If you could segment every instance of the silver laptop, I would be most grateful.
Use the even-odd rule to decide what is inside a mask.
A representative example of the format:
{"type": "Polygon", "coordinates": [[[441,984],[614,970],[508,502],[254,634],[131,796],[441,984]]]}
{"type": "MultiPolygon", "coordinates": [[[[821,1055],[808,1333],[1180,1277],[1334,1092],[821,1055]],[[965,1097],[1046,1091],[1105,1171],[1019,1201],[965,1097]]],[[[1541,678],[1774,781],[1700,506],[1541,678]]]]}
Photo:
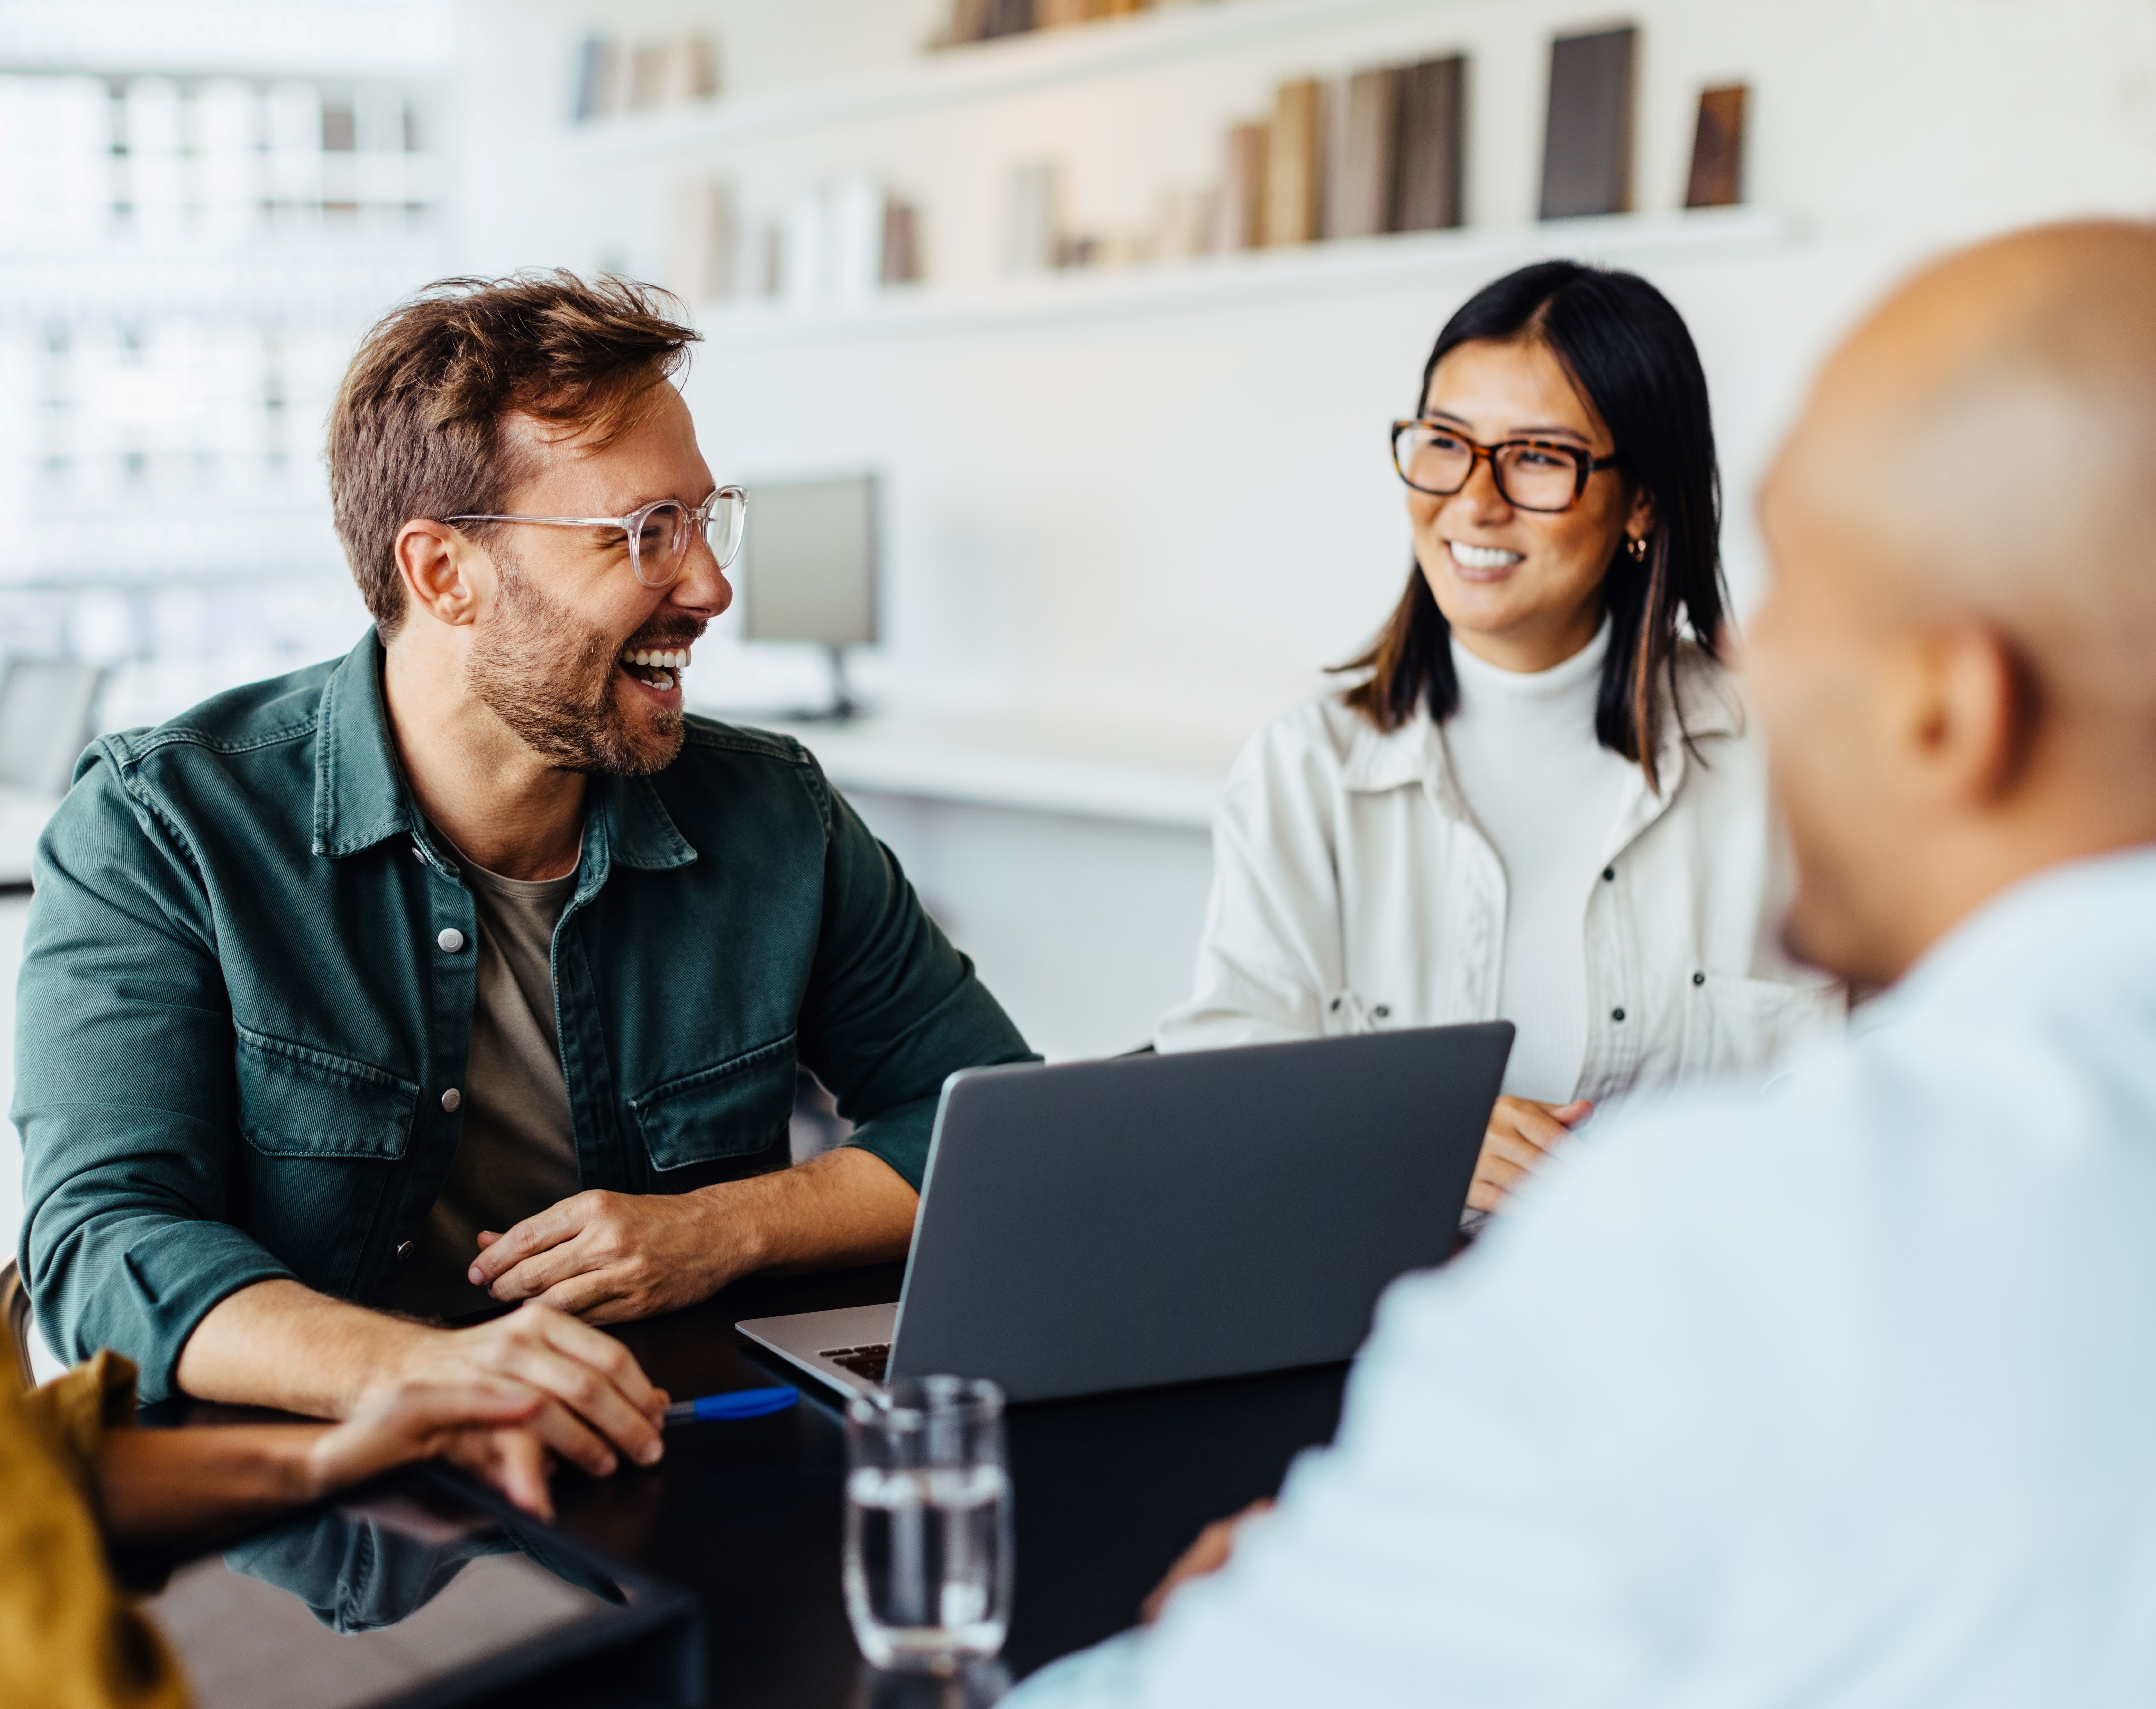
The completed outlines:
{"type": "Polygon", "coordinates": [[[948,1373],[993,1378],[1019,1402],[1266,1372],[1346,1360],[1367,1335],[1377,1296],[1395,1276],[1449,1257],[1514,1030],[1501,1022],[1172,1055],[963,1070],[945,1084],[899,1302],[744,1321],[736,1327],[752,1341],[842,1392],[872,1393],[891,1376],[948,1373]]]}

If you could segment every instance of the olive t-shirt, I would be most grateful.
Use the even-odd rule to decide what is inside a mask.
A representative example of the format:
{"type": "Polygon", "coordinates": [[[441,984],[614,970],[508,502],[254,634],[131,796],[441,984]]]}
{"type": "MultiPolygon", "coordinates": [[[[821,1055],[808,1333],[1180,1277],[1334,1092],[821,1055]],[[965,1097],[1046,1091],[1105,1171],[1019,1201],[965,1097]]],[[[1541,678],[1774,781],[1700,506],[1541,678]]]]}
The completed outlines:
{"type": "Polygon", "coordinates": [[[444,1318],[485,1309],[498,1302],[465,1279],[482,1229],[500,1232],[580,1190],[572,1120],[559,1053],[550,954],[552,935],[574,887],[576,874],[537,882],[509,880],[465,861],[461,870],[475,900],[478,936],[476,993],[458,1148],[448,1177],[398,1276],[392,1298],[396,1310],[444,1318]]]}

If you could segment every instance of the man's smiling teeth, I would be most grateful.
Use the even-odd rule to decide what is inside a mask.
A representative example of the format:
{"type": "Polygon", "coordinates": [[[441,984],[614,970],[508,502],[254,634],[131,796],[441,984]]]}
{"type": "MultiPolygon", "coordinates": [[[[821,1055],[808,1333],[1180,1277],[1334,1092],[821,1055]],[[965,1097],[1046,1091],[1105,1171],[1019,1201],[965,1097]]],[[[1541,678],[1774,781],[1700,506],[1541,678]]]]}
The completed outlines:
{"type": "Polygon", "coordinates": [[[688,649],[624,649],[619,657],[620,665],[639,675],[639,680],[662,690],[675,686],[675,673],[685,667],[690,656],[688,649]]]}
{"type": "Polygon", "coordinates": [[[1457,562],[1464,568],[1483,570],[1501,568],[1522,561],[1523,554],[1502,549],[1476,547],[1458,541],[1447,541],[1447,547],[1457,562]]]}

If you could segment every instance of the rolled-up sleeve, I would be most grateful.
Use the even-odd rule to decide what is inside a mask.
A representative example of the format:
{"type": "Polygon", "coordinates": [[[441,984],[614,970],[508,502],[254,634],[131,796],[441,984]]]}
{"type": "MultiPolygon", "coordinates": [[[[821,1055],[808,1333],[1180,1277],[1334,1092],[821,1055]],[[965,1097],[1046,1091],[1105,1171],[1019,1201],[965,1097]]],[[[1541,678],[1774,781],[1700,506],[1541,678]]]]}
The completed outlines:
{"type": "Polygon", "coordinates": [[[38,846],[18,999],[14,1120],[23,1142],[25,1215],[20,1256],[45,1338],[61,1356],[77,1360],[109,1346],[136,1362],[147,1400],[170,1394],[180,1350],[206,1313],[237,1289],[291,1271],[226,1218],[229,1152],[234,1142],[234,1026],[206,894],[182,838],[126,786],[113,754],[93,748],[38,846]]]}
{"type": "Polygon", "coordinates": [[[896,861],[818,772],[812,774],[828,805],[829,829],[824,896],[819,944],[800,1019],[801,1058],[835,1094],[840,1114],[859,1124],[846,1143],[875,1154],[918,1190],[923,1178],[941,1085],[961,1068],[1038,1060],[973,967],[928,916],[896,861]]]}

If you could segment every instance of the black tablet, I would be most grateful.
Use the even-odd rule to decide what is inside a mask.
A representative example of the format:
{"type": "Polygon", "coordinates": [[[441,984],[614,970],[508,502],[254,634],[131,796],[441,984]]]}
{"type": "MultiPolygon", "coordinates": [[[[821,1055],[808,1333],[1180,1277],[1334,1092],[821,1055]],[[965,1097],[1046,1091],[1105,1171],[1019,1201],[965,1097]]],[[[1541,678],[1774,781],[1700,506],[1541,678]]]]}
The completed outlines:
{"type": "Polygon", "coordinates": [[[455,1474],[429,1467],[394,1477],[177,1567],[145,1609],[174,1648],[200,1709],[478,1709],[482,1706],[688,1706],[702,1702],[701,1630],[694,1604],[683,1594],[608,1561],[455,1474]]]}

